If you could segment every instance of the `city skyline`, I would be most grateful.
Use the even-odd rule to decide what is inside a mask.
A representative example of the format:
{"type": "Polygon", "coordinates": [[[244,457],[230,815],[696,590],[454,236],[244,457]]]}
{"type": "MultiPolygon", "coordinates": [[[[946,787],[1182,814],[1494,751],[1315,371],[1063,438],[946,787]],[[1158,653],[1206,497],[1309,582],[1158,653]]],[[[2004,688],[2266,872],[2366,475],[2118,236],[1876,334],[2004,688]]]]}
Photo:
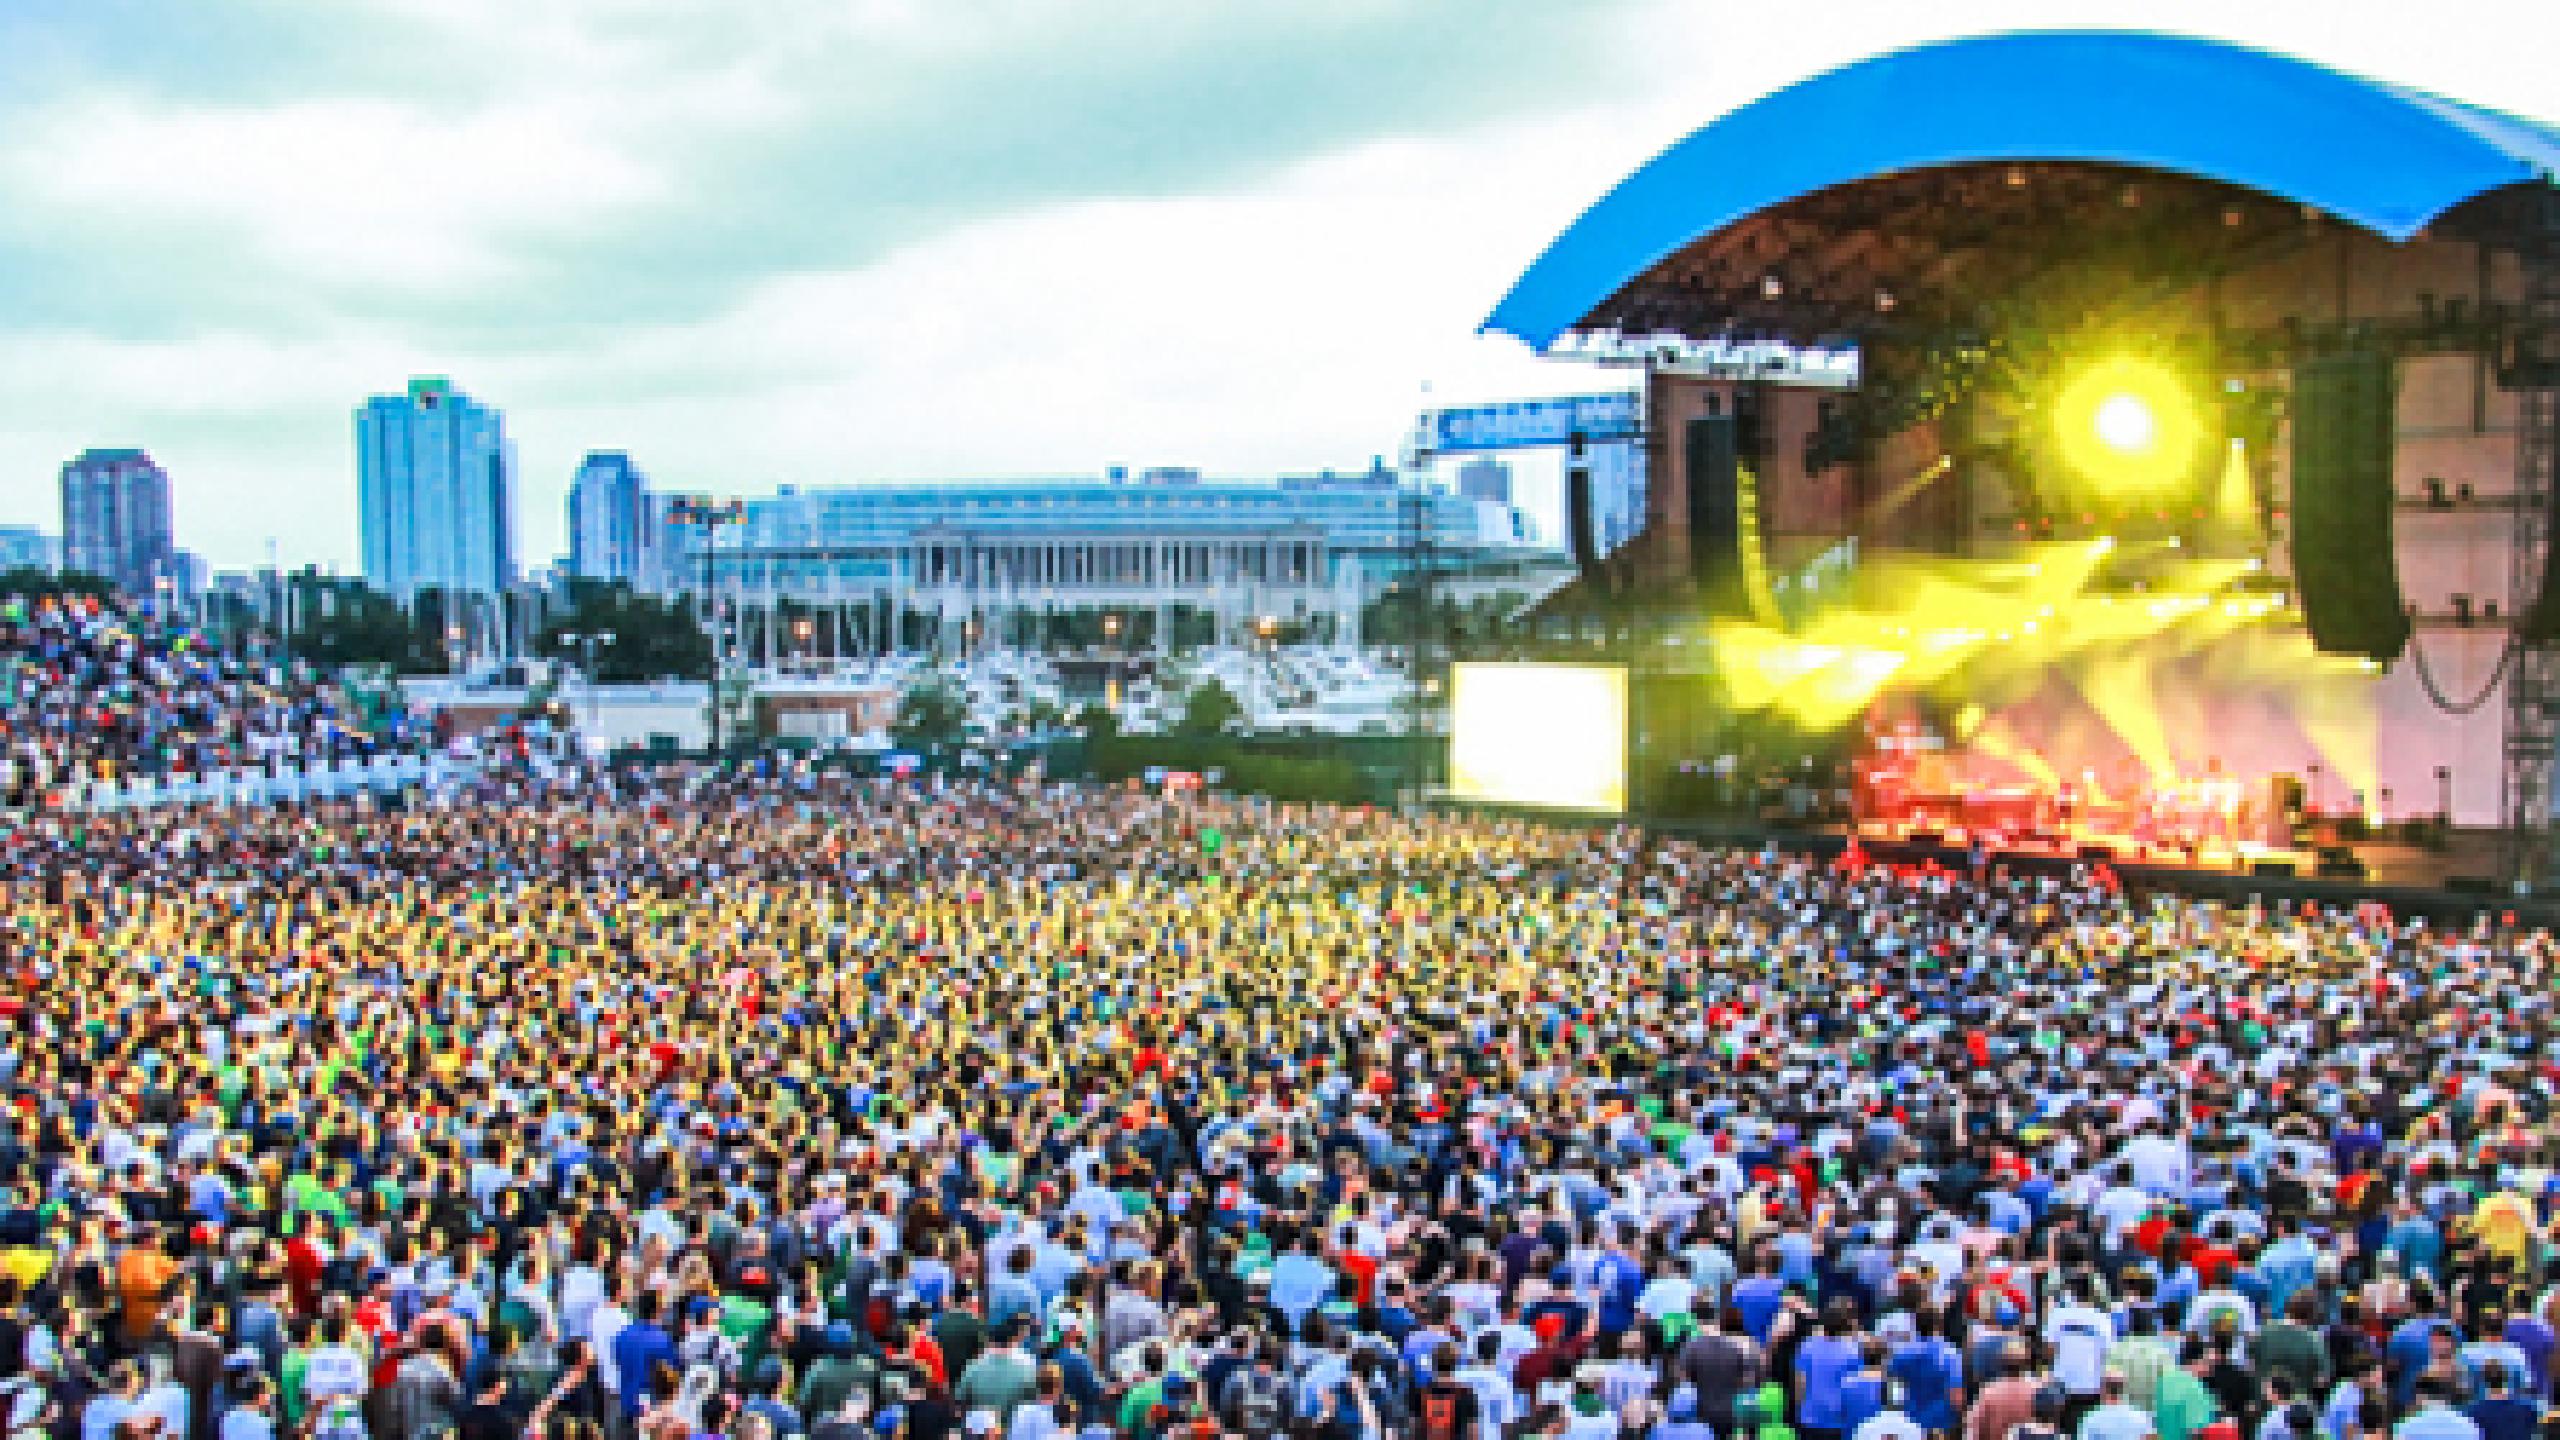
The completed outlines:
{"type": "MultiPolygon", "coordinates": [[[[1949,34],[2048,22],[2050,6],[1986,2],[1930,13],[1851,2],[1825,27],[1783,27],[1672,0],[1577,5],[1320,4],[1267,14],[1175,7],[784,5],[743,26],[725,9],[579,0],[529,15],[491,0],[353,0],[323,28],[277,7],[200,12],[38,3],[0,15],[0,84],[15,121],[0,166],[0,526],[56,523],[47,482],[68,456],[102,445],[145,446],[173,472],[178,541],[230,569],[279,554],[355,572],[362,551],[345,407],[401,375],[450,372],[519,422],[521,555],[534,564],[565,551],[566,488],[588,451],[628,451],[662,488],[762,495],[785,483],[1100,472],[1115,462],[1273,475],[1391,451],[1421,407],[1607,387],[1611,382],[1472,333],[1508,279],[1612,178],[1733,104],[1862,54],[1949,34]]],[[[2455,3],[2437,24],[2287,1],[2235,15],[2196,3],[2079,7],[2072,19],[2214,33],[2548,118],[2556,102],[2531,61],[2560,41],[2560,18],[2455,3]]],[[[1552,535],[1556,468],[1541,458],[1518,466],[1522,506],[1552,535]]]]}

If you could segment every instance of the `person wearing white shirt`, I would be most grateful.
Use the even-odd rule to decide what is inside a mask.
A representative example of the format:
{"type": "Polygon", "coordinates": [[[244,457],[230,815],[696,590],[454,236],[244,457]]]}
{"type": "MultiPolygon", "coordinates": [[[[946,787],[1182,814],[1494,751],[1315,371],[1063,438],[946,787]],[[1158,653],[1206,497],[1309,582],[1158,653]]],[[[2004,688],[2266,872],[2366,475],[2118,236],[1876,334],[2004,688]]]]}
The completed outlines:
{"type": "Polygon", "coordinates": [[[1647,1318],[1659,1322],[1674,1314],[1686,1314],[1691,1308],[1697,1294],[1697,1287],[1691,1279],[1675,1272],[1658,1275],[1649,1281],[1636,1299],[1636,1309],[1647,1318]]]}
{"type": "Polygon", "coordinates": [[[111,1367],[107,1379],[107,1388],[91,1398],[83,1411],[80,1433],[81,1440],[112,1440],[119,1425],[139,1410],[141,1379],[139,1367],[132,1360],[122,1360],[111,1367]]]}
{"type": "Polygon", "coordinates": [[[1496,1365],[1501,1347],[1498,1335],[1489,1334],[1478,1342],[1476,1362],[1456,1370],[1453,1378],[1473,1391],[1478,1402],[1478,1440],[1501,1440],[1509,1427],[1526,1417],[1516,1386],[1496,1365]]]}
{"type": "Polygon", "coordinates": [[[2105,1355],[2117,1338],[2110,1316],[2084,1303],[2081,1296],[2071,1295],[2053,1309],[2044,1323],[2043,1337],[2052,1349],[2054,1374],[2073,1397],[2097,1397],[2102,1391],[2105,1355]]]}
{"type": "Polygon", "coordinates": [[[1888,1397],[1885,1408],[1864,1421],[1851,1433],[1850,1440],[1927,1440],[1927,1434],[1900,1406],[1899,1386],[1889,1386],[1888,1397]]]}
{"type": "Polygon", "coordinates": [[[1004,1440],[1064,1440],[1077,1432],[1059,1423],[1057,1413],[1061,1406],[1036,1401],[1016,1407],[1004,1440]]]}
{"type": "Polygon", "coordinates": [[[2128,1402],[2126,1378],[2122,1373],[2110,1371],[2103,1378],[2101,1403],[2081,1421],[2075,1440],[2153,1440],[2157,1433],[2155,1422],[2149,1412],[2128,1402]]]}
{"type": "Polygon", "coordinates": [[[2191,1185],[2191,1162],[2185,1147],[2162,1132],[2157,1121],[2147,1121],[2136,1135],[2126,1143],[2118,1158],[2124,1163],[2135,1185],[2154,1197],[2183,1198],[2191,1185]]]}
{"type": "Polygon", "coordinates": [[[2233,1316],[2242,1335],[2254,1338],[2258,1329],[2258,1318],[2253,1301],[2235,1291],[2218,1288],[2201,1293],[2188,1307],[2186,1328],[2191,1335],[2203,1336],[2210,1333],[2216,1319],[2225,1314],[2233,1316]]]}
{"type": "Polygon", "coordinates": [[[2148,1213],[2152,1202],[2152,1194],[2135,1184],[2119,1184],[2110,1187],[2099,1194],[2090,1207],[2092,1215],[2104,1225],[2111,1245],[2121,1243],[2123,1235],[2141,1222],[2148,1213]]]}
{"type": "Polygon", "coordinates": [[[2392,1432],[2394,1440],[2481,1440],[2481,1431],[2477,1423],[2461,1412],[2451,1407],[2445,1383],[2430,1376],[2420,1378],[2417,1388],[2418,1409],[2399,1422],[2392,1432]]]}
{"type": "Polygon", "coordinates": [[[612,1295],[596,1305],[590,1313],[586,1332],[596,1364],[599,1383],[608,1395],[619,1398],[622,1393],[622,1380],[615,1361],[615,1340],[632,1322],[632,1316],[618,1295],[612,1295]]]}

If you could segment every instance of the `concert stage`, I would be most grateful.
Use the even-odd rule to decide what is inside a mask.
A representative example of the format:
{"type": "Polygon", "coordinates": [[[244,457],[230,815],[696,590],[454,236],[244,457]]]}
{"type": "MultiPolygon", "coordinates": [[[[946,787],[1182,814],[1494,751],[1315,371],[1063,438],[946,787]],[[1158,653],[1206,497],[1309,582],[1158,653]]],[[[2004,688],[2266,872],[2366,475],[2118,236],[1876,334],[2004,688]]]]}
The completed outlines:
{"type": "Polygon", "coordinates": [[[1579,578],[1548,606],[1555,659],[1621,663],[1630,675],[1636,809],[1691,777],[1824,770],[1816,754],[1862,760],[1856,821],[1880,844],[1952,839],[2058,864],[2088,854],[2200,876],[2386,869],[2438,884],[2481,873],[2560,894],[2560,479],[2560,132],[2262,51],[2169,35],[2074,31],[1955,40],[1862,61],[1755,101],[1671,145],[1562,232],[1486,322],[1546,353],[1642,369],[1647,525],[1626,546],[1602,550],[1586,517],[1568,516],[1579,578]],[[2431,858],[2480,831],[2501,836],[2495,865],[2431,858]],[[2128,73],[2181,104],[2118,104],[2128,73]],[[1884,748],[1925,734],[1931,755],[1884,748]]]}

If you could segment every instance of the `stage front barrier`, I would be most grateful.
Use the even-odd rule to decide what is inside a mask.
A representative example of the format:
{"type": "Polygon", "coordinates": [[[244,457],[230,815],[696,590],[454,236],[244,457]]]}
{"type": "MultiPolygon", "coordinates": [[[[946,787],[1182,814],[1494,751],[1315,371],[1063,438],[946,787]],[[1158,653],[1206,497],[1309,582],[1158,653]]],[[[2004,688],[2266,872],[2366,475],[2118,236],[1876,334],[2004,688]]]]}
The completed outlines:
{"type": "Polygon", "coordinates": [[[410,789],[445,790],[469,782],[481,773],[477,762],[452,757],[404,755],[345,761],[306,769],[248,767],[95,780],[55,788],[47,797],[46,809],[99,813],[181,806],[263,806],[393,793],[410,789]]]}

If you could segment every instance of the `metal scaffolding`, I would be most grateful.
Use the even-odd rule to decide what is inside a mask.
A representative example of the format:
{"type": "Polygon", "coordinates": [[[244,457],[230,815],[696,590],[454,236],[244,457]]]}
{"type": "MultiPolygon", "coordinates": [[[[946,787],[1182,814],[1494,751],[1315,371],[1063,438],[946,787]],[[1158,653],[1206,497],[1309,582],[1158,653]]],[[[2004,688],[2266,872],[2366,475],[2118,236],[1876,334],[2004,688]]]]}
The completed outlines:
{"type": "MultiPolygon", "coordinates": [[[[2535,190],[2518,240],[2525,288],[2516,318],[2514,367],[2509,377],[2518,398],[2509,612],[2520,625],[2535,612],[2552,543],[2555,461],[2560,459],[2560,385],[2550,362],[2560,330],[2560,192],[2544,186],[2535,190]]],[[[2530,642],[2519,632],[2508,687],[2508,710],[2504,736],[2502,800],[2507,877],[2519,892],[2541,891],[2560,880],[2560,854],[2553,819],[2555,769],[2560,769],[2560,645],[2530,642]]]]}

